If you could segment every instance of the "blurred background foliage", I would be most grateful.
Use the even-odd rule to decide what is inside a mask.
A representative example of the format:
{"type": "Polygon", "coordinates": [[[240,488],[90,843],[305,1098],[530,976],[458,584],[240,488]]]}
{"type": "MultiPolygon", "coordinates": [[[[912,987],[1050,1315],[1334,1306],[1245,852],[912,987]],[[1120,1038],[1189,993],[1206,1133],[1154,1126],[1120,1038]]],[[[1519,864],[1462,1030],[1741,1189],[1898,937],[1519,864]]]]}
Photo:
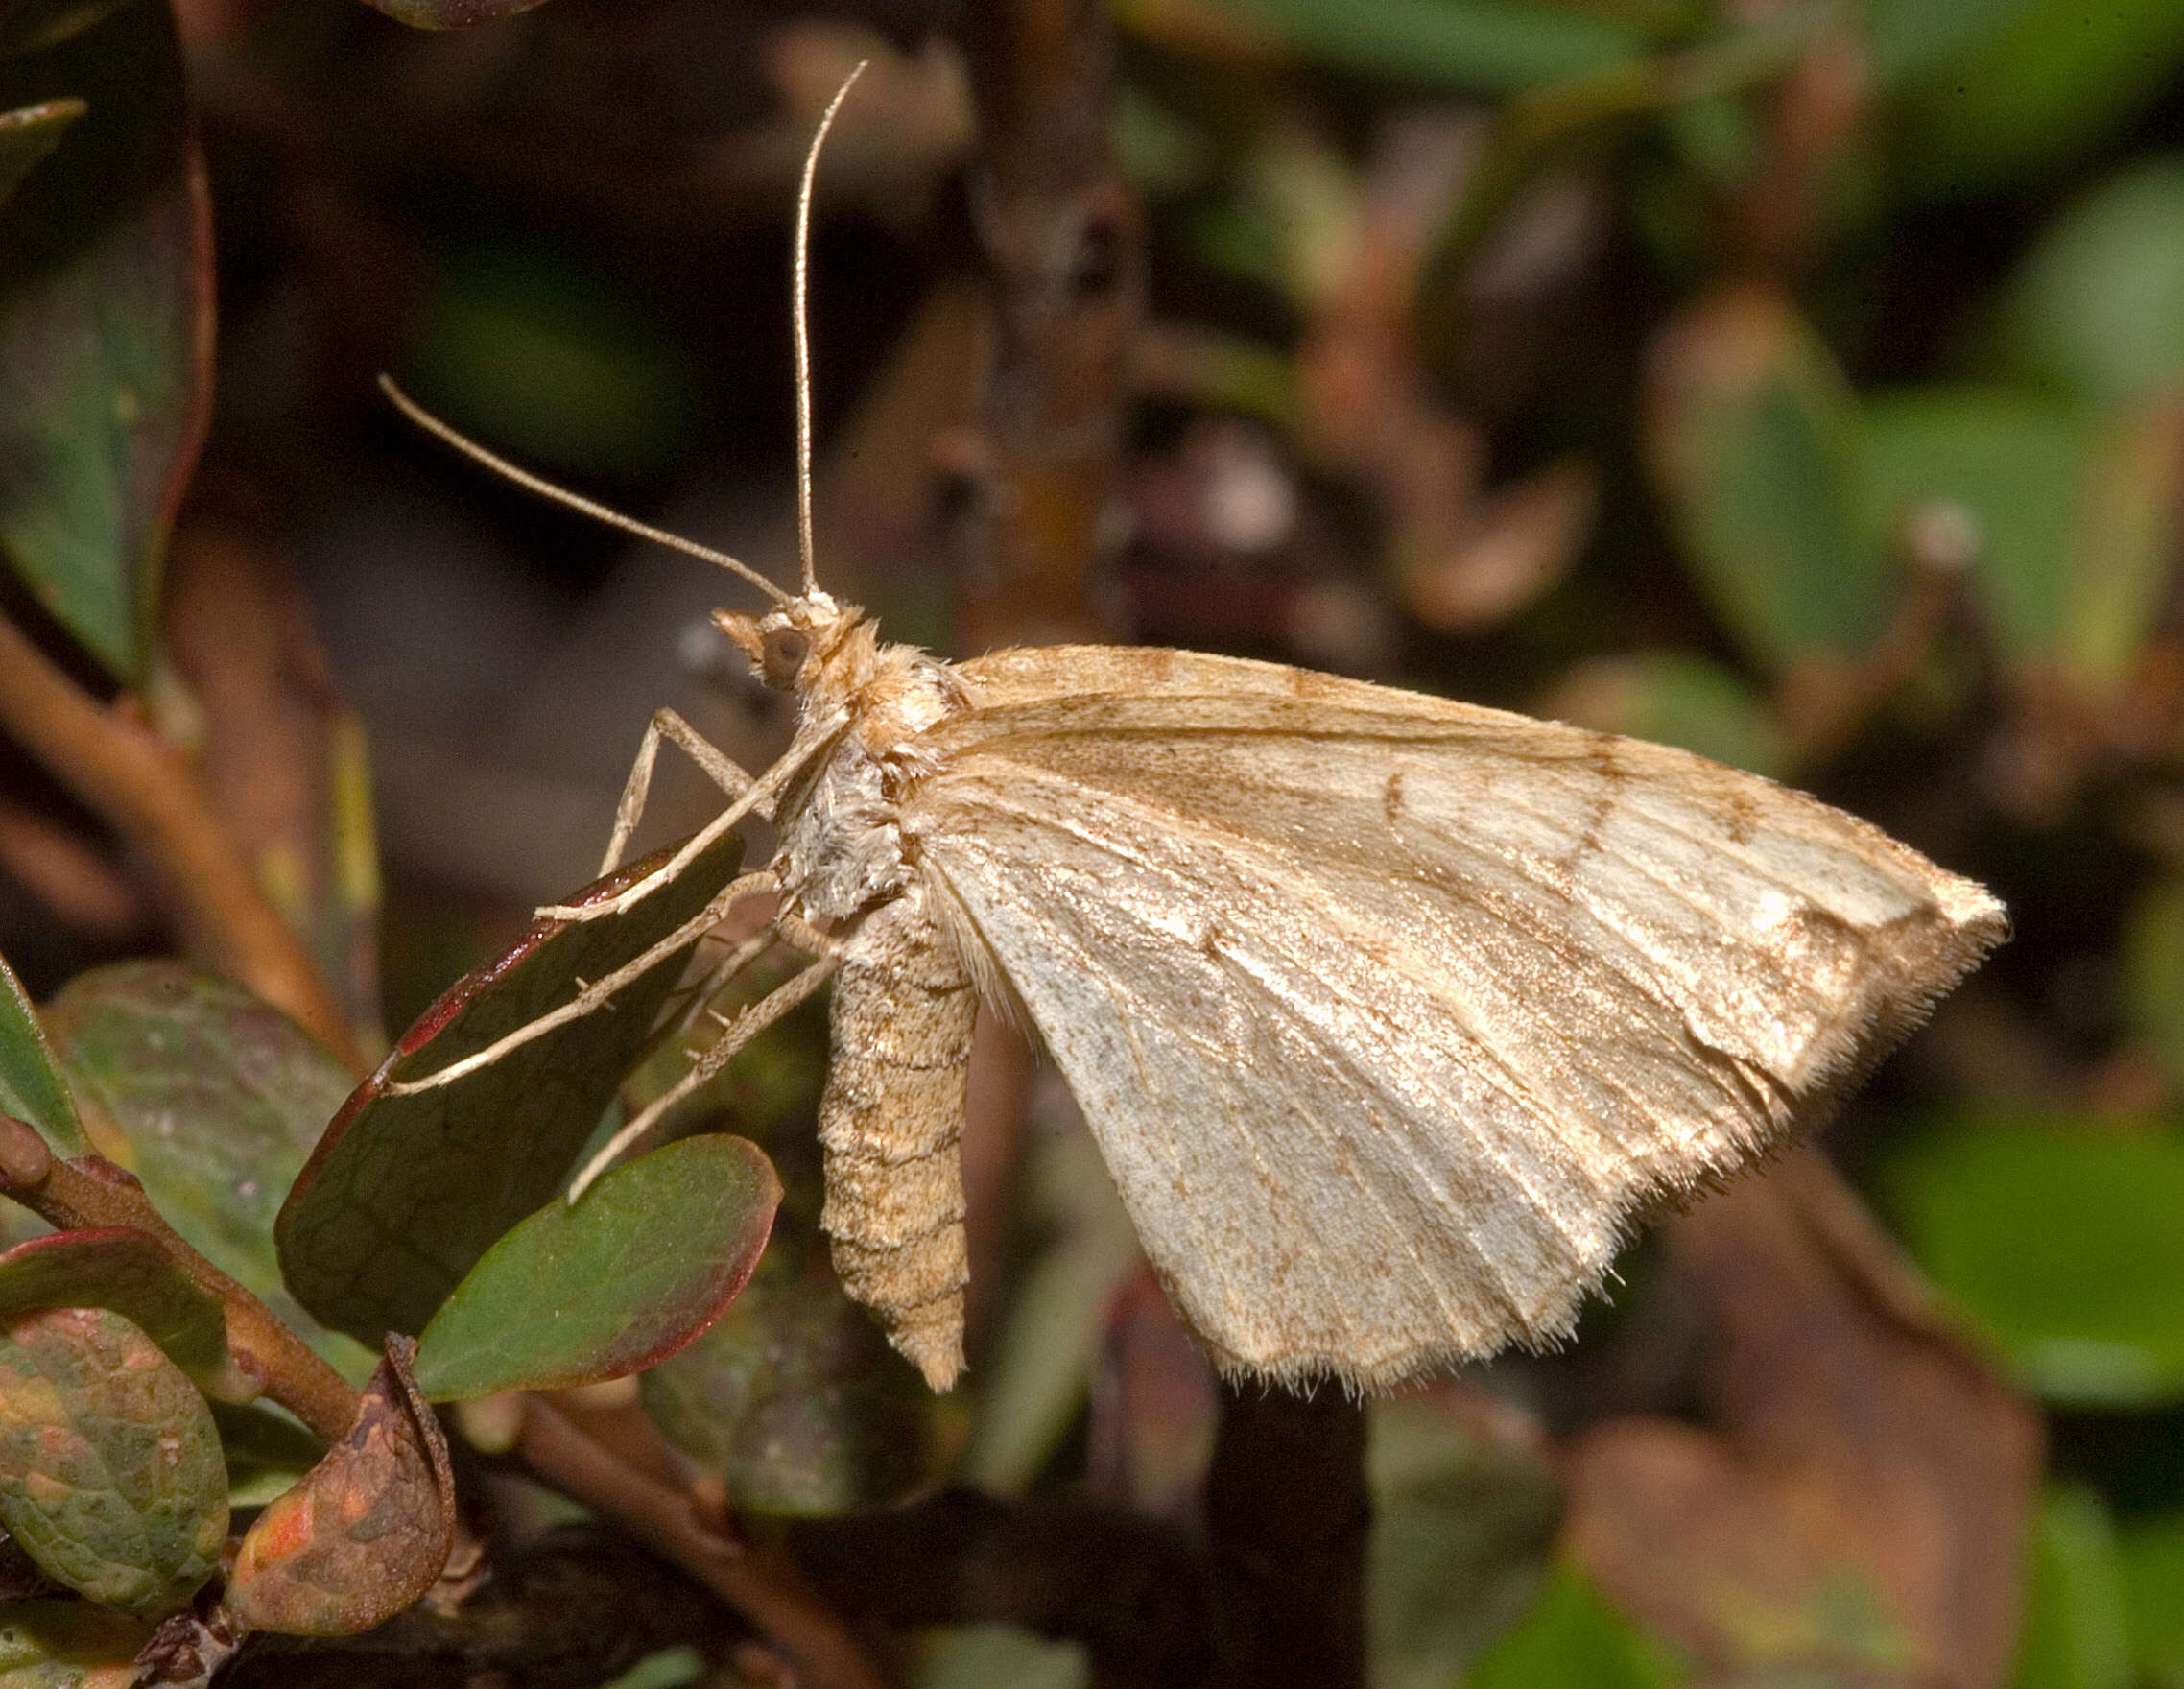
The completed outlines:
{"type": "MultiPolygon", "coordinates": [[[[1114,75],[1097,125],[1143,213],[1147,309],[1128,344],[1126,437],[1080,580],[982,618],[997,449],[982,395],[1000,352],[980,278],[979,4],[558,0],[545,7],[286,0],[4,0],[0,43],[0,519],[12,617],[78,679],[197,755],[209,789],[368,1051],[589,873],[647,716],[671,702],[748,765],[781,729],[702,621],[733,583],[494,484],[402,427],[370,384],[391,369],[429,405],[529,464],[779,574],[792,556],[786,208],[805,136],[848,64],[873,59],[825,163],[816,263],[821,581],[939,650],[1056,627],[1274,657],[1670,741],[1821,792],[1998,891],[2017,936],[1838,1120],[1827,1149],[1887,1230],[1815,1163],[1793,1159],[1643,1243],[1572,1351],[1502,1362],[1368,1412],[1365,1649],[1373,1684],[1992,1683],[2037,1689],[2184,1687],[2184,3],[2112,0],[1114,0],[1114,75]]],[[[928,1405],[826,1281],[807,1131],[824,1029],[792,1019],[693,1107],[764,1142],[790,1190],[774,1247],[727,1321],[644,1381],[653,1418],[735,1501],[765,1514],[836,1516],[955,1477],[1000,1497],[1088,1497],[1192,1531],[1218,1506],[1221,1392],[1152,1286],[1061,1087],[987,1050],[970,1170],[980,1302],[965,1398],[928,1405]]],[[[0,753],[0,948],[42,1002],[94,963],[202,942],[154,849],[14,719],[0,753]]],[[[1003,1624],[934,1631],[917,1671],[931,1686],[1088,1681],[1085,1652],[1003,1624]]],[[[666,770],[649,836],[697,825],[708,790],[666,770]]],[[[728,1681],[682,1646],[618,1682],[728,1681]]]]}

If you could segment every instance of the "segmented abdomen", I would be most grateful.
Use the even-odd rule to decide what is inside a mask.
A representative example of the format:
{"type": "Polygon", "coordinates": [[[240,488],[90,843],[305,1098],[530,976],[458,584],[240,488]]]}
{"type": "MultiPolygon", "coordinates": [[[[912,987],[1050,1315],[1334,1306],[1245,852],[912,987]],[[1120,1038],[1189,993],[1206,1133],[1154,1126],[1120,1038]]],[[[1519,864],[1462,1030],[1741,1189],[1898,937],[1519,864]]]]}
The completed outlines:
{"type": "Polygon", "coordinates": [[[962,1368],[963,1288],[967,1279],[960,1150],[968,1059],[977,1005],[970,982],[926,915],[922,889],[914,880],[899,895],[874,909],[845,941],[846,954],[832,989],[830,1068],[820,1106],[819,1137],[824,1150],[825,1200],[820,1223],[831,1237],[834,1264],[845,1290],[880,1314],[893,1345],[917,1365],[936,1390],[949,1389],[962,1368]]]}

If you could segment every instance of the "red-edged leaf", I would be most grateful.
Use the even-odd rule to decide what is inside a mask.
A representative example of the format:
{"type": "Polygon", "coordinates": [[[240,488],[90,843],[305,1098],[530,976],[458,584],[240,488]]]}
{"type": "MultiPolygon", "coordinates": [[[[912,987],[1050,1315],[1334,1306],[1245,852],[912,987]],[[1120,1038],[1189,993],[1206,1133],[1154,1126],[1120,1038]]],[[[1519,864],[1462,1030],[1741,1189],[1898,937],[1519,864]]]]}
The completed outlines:
{"type": "Polygon", "coordinates": [[[300,1635],[346,1635],[371,1629],[411,1605],[437,1582],[452,1548],[455,1517],[452,1474],[442,1430],[409,1375],[415,1344],[396,1335],[364,1392],[353,1428],[298,1485],[267,1507],[241,1543],[222,1605],[243,1628],[300,1635]]]}
{"type": "MultiPolygon", "coordinates": [[[[742,857],[732,835],[695,859],[675,882],[616,916],[590,921],[539,920],[503,959],[457,983],[418,1022],[338,1114],[287,1198],[276,1226],[281,1265],[292,1291],[320,1320],[375,1344],[386,1330],[417,1332],[497,1238],[559,1192],[581,1149],[634,1059],[682,966],[677,956],[619,991],[611,1005],[544,1035],[443,1088],[407,1095],[389,1095],[390,1082],[426,1078],[572,999],[582,981],[604,978],[697,916],[731,878],[742,857]]],[[[573,904],[601,902],[668,859],[665,851],[579,892],[573,904]]]]}
{"type": "Polygon", "coordinates": [[[209,208],[187,118],[176,27],[165,0],[132,0],[55,46],[0,62],[0,108],[52,99],[81,99],[89,109],[0,209],[0,551],[19,578],[62,626],[119,678],[135,682],[144,673],[167,531],[202,442],[210,398],[212,335],[209,208]]]}
{"type": "Polygon", "coordinates": [[[510,1390],[563,1388],[628,1375],[683,1348],[711,1325],[743,1289],[764,1249],[782,1187],[759,1148],[741,1137],[703,1133],[669,1145],[604,1176],[575,1205],[556,1200],[517,1225],[492,1247],[436,1315],[421,1339],[415,1371],[420,1389],[434,1400],[463,1399],[510,1390]]]}
{"type": "Polygon", "coordinates": [[[179,1606],[215,1567],[227,1529],[227,1496],[217,1431],[203,1398],[142,1331],[115,1313],[87,1308],[55,1310],[15,1319],[0,1338],[0,1522],[49,1577],[101,1604],[135,1613],[179,1606]]]}
{"type": "Polygon", "coordinates": [[[57,1233],[29,1240],[0,1254],[0,1322],[42,1308],[106,1308],[131,1320],[205,1392],[230,1401],[248,1401],[258,1392],[232,1368],[226,1344],[225,1309],[220,1300],[192,1278],[158,1241],[141,1231],[116,1227],[57,1233]]]}

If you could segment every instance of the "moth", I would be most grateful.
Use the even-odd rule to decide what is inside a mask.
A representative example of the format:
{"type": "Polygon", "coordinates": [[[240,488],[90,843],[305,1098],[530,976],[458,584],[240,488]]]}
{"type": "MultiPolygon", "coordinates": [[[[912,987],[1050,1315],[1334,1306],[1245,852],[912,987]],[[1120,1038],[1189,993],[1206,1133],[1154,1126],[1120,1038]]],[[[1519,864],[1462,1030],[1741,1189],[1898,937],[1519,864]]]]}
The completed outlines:
{"type": "Polygon", "coordinates": [[[965,1254],[959,1149],[973,1020],[983,1001],[1035,1035],[1069,1082],[1173,1303],[1224,1371],[1375,1389],[1510,1344],[1557,1341],[1640,1216],[1739,1169],[1809,1120],[1909,1033],[2006,931],[1998,900],[1864,822],[1785,787],[1674,749],[1279,665],[1178,651],[1081,646],[1001,651],[959,664],[881,638],[870,619],[817,585],[811,538],[809,369],[803,305],[813,173],[843,84],[806,159],[794,260],[803,581],[791,594],[744,565],[546,486],[395,397],[423,425],[523,485],[733,570],[772,601],[765,612],[715,614],[764,683],[794,696],[797,726],[789,750],[754,776],[665,710],[645,733],[604,864],[621,862],[663,742],[688,751],[728,798],[719,817],[656,870],[607,900],[542,911],[568,920],[613,919],[748,816],[773,823],[775,853],[651,951],[495,1047],[402,1089],[444,1083],[579,1013],[700,938],[738,898],[773,893],[773,922],[715,970],[724,979],[777,939],[809,955],[809,966],[740,1015],[677,1087],[629,1123],[609,1155],[720,1068],[755,1032],[832,980],[830,1065],[819,1111],[827,1230],[840,1278],[938,1391],[961,1374],[965,1254]]]}

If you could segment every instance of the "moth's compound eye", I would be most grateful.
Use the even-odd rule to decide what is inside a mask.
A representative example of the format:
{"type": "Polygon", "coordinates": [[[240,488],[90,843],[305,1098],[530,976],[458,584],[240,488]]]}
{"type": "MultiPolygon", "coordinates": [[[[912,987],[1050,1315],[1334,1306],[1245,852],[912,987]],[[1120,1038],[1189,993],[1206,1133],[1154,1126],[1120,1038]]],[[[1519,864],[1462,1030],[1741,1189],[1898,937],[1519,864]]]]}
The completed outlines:
{"type": "Polygon", "coordinates": [[[810,636],[801,630],[791,627],[777,627],[766,630],[763,636],[761,666],[763,679],[768,686],[786,691],[793,687],[811,648],[810,636]]]}

